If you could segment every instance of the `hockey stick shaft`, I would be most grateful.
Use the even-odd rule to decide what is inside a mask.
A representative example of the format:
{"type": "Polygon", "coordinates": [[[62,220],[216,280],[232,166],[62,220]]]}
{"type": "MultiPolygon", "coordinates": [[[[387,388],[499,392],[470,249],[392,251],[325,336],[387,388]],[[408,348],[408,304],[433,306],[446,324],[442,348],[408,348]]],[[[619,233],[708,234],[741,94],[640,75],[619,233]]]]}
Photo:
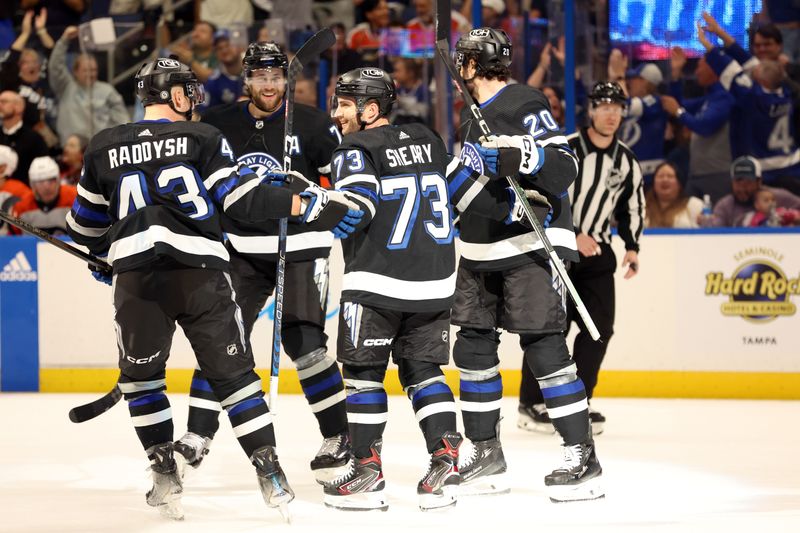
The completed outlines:
{"type": "Polygon", "coordinates": [[[106,274],[111,274],[111,268],[109,264],[101,259],[91,254],[87,253],[56,238],[50,235],[38,228],[6,212],[0,210],[0,219],[18,228],[24,232],[36,237],[82,260],[99,269],[106,274]]]}
{"type": "MultiPolygon", "coordinates": [[[[568,275],[562,262],[546,235],[545,230],[533,212],[522,188],[512,176],[506,176],[507,181],[514,192],[534,230],[537,237],[541,242],[550,259],[552,265],[561,280],[565,285],[579,315],[593,340],[597,341],[600,337],[599,332],[586,307],[568,275]]],[[[485,121],[480,110],[468,90],[450,55],[449,39],[439,39],[436,44],[437,50],[441,58],[457,85],[463,99],[479,126],[483,135],[491,135],[491,131],[485,121]]],[[[437,5],[440,9],[444,3],[440,0],[437,5]]]]}
{"type": "MultiPolygon", "coordinates": [[[[293,119],[296,77],[310,60],[314,59],[335,43],[335,35],[330,28],[325,28],[314,35],[298,50],[288,67],[286,91],[286,101],[284,123],[284,145],[283,158],[284,172],[290,171],[292,166],[291,151],[293,140],[293,119]]],[[[279,220],[278,243],[278,257],[276,269],[276,281],[270,378],[269,397],[269,408],[274,414],[276,409],[279,380],[279,373],[282,333],[282,319],[285,284],[286,254],[288,222],[285,218],[279,220]]]]}

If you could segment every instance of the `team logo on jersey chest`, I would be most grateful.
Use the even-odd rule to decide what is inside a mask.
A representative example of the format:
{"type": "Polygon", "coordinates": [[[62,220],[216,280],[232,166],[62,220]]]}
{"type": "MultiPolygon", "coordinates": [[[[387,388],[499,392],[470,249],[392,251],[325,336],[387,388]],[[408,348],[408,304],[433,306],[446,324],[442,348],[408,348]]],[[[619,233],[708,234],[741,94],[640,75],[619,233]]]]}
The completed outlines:
{"type": "Polygon", "coordinates": [[[464,143],[461,151],[460,158],[463,164],[481,174],[484,174],[484,163],[476,147],[471,143],[464,143]]]}
{"type": "Polygon", "coordinates": [[[261,177],[274,170],[282,170],[282,166],[275,158],[268,154],[261,152],[255,152],[243,155],[238,160],[238,162],[248,166],[261,177]]]}

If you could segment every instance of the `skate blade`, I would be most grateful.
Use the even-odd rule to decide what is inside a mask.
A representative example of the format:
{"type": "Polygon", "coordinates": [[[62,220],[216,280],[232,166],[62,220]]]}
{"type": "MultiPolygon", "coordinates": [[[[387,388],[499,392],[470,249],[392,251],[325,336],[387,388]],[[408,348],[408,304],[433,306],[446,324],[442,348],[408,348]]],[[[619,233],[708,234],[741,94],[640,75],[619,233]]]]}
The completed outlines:
{"type": "Polygon", "coordinates": [[[157,508],[162,517],[177,521],[181,521],[184,520],[184,512],[179,495],[178,497],[157,506],[157,508]]]}
{"type": "Polygon", "coordinates": [[[336,479],[347,473],[349,466],[349,462],[345,462],[343,465],[317,469],[312,471],[318,484],[324,485],[331,483],[336,479]]]}
{"type": "Polygon", "coordinates": [[[291,524],[291,516],[288,507],[288,502],[285,502],[278,505],[279,512],[284,520],[287,524],[291,524]]]}
{"type": "Polygon", "coordinates": [[[388,504],[383,491],[370,492],[346,495],[334,495],[324,494],[323,502],[328,507],[346,511],[367,511],[378,510],[384,512],[388,510],[388,504]]]}
{"type": "Polygon", "coordinates": [[[459,496],[496,495],[509,494],[510,489],[506,472],[502,473],[478,478],[469,482],[462,481],[459,487],[459,496]]]}
{"type": "Polygon", "coordinates": [[[555,433],[555,427],[551,424],[547,424],[539,423],[529,419],[520,418],[517,423],[517,427],[530,432],[547,434],[551,434],[551,435],[555,433]]]}
{"type": "Polygon", "coordinates": [[[459,493],[459,485],[450,485],[442,487],[442,494],[439,495],[428,493],[419,494],[419,508],[423,511],[443,511],[454,507],[457,503],[457,497],[459,493]]]}
{"type": "Polygon", "coordinates": [[[578,501],[586,501],[598,499],[605,497],[605,493],[601,485],[601,476],[597,476],[583,483],[574,485],[553,485],[545,487],[552,503],[562,503],[578,501]]]}

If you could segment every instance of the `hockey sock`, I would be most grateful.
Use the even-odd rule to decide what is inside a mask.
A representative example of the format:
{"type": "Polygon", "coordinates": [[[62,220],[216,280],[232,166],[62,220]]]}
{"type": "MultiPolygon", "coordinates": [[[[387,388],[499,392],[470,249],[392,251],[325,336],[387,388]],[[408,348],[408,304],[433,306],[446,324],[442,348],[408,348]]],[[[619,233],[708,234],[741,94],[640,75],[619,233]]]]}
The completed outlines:
{"type": "Polygon", "coordinates": [[[199,368],[194,371],[190,388],[189,409],[187,428],[188,431],[205,437],[213,438],[219,427],[219,414],[221,410],[221,406],[205,376],[199,368]]]}
{"type": "Polygon", "coordinates": [[[538,379],[545,402],[549,416],[556,430],[562,438],[565,445],[569,446],[585,442],[591,437],[591,429],[588,414],[588,403],[583,382],[577,376],[575,363],[560,371],[538,379]]]}
{"type": "Polygon", "coordinates": [[[319,348],[295,360],[302,389],[318,422],[323,437],[327,438],[344,432],[348,430],[346,399],[342,377],[334,357],[328,355],[326,348],[319,348]]]}
{"type": "Polygon", "coordinates": [[[454,397],[452,391],[446,383],[443,375],[429,379],[417,385],[408,388],[407,392],[411,400],[415,415],[426,441],[427,451],[431,453],[442,446],[442,436],[446,432],[456,432],[457,426],[454,397]]]}
{"type": "Polygon", "coordinates": [[[349,431],[354,455],[359,458],[371,457],[370,445],[382,437],[388,417],[388,404],[387,397],[383,384],[386,370],[386,366],[372,366],[366,367],[346,364],[342,365],[347,396],[346,405],[347,410],[349,431]]]}
{"type": "Polygon", "coordinates": [[[235,436],[248,457],[251,457],[256,450],[265,446],[275,446],[276,442],[271,416],[267,405],[263,398],[262,383],[255,371],[251,370],[245,374],[232,379],[220,380],[208,379],[216,395],[222,398],[221,405],[227,411],[235,436]]]}
{"type": "Polygon", "coordinates": [[[497,354],[497,347],[499,343],[499,334],[493,330],[462,328],[458,333],[453,352],[454,360],[460,371],[460,403],[466,436],[473,441],[485,441],[496,437],[496,427],[500,417],[500,408],[502,401],[502,381],[499,371],[499,360],[497,354]]]}
{"type": "Polygon", "coordinates": [[[174,428],[170,403],[164,392],[166,386],[163,372],[155,379],[144,381],[132,381],[124,375],[120,378],[119,386],[128,404],[130,415],[137,434],[145,450],[149,449],[154,445],[172,441],[174,428]]]}

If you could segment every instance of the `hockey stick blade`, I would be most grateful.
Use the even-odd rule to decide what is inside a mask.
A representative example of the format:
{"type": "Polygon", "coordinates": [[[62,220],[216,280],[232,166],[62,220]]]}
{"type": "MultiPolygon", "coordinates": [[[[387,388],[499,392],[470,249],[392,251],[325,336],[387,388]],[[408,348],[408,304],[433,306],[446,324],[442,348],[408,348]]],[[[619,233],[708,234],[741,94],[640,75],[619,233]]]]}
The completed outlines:
{"type": "Polygon", "coordinates": [[[111,269],[110,265],[101,259],[91,254],[87,253],[52,236],[40,229],[6,212],[0,210],[0,219],[28,234],[47,242],[101,270],[105,274],[111,275],[111,269]]]}
{"type": "Polygon", "coordinates": [[[298,62],[301,69],[313,60],[322,54],[326,50],[335,44],[336,40],[334,32],[329,28],[324,28],[315,34],[305,43],[301,47],[297,52],[290,64],[298,62]]]}
{"type": "Polygon", "coordinates": [[[106,412],[119,402],[122,397],[121,389],[116,384],[111,391],[102,397],[89,403],[72,408],[69,412],[69,419],[74,423],[82,423],[92,419],[106,412]]]}
{"type": "MultiPolygon", "coordinates": [[[[522,188],[514,177],[506,176],[507,182],[514,192],[537,236],[551,260],[551,264],[566,287],[578,313],[592,339],[596,341],[600,339],[600,333],[568,275],[564,266],[546,235],[544,227],[535,215],[528,201],[522,188]]],[[[450,54],[449,39],[437,39],[436,47],[440,57],[457,86],[462,98],[478,125],[483,135],[491,135],[491,131],[484,119],[480,110],[469,91],[450,54]]],[[[442,0],[437,1],[437,17],[439,10],[447,3],[442,0]]]]}

